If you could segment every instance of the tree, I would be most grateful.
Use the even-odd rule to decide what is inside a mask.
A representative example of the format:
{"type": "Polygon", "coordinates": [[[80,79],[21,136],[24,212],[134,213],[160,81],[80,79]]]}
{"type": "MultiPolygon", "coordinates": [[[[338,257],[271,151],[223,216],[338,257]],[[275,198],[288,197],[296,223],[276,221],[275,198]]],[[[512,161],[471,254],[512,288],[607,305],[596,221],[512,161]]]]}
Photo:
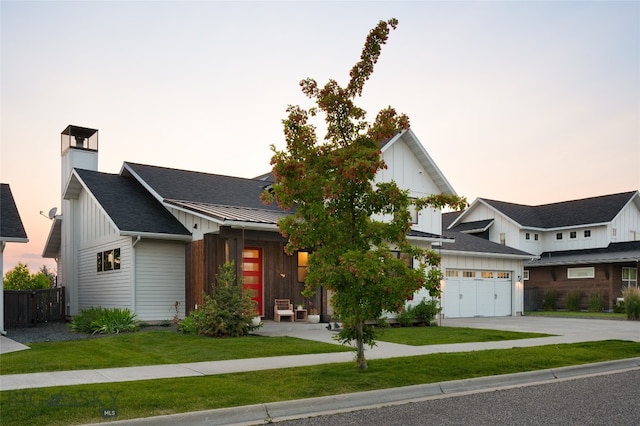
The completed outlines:
{"type": "Polygon", "coordinates": [[[278,221],[279,230],[289,240],[284,249],[291,255],[298,250],[310,251],[304,295],[310,298],[320,286],[333,291],[331,304],[344,326],[338,337],[343,342],[356,341],[356,365],[363,369],[367,368],[363,345],[375,345],[375,330],[364,322],[379,318],[383,311],[398,312],[417,289],[424,287],[433,295],[439,294],[439,256],[434,251],[411,246],[407,240],[407,234],[411,228],[410,207],[423,208],[466,207],[466,200],[452,195],[434,195],[420,199],[411,199],[407,191],[399,189],[395,182],[374,183],[377,172],[387,167],[381,157],[380,145],[398,132],[410,126],[408,117],[389,107],[379,112],[373,124],[366,121],[366,112],[354,104],[354,99],[360,96],[391,30],[397,27],[397,19],[379,22],[366,39],[360,60],[351,70],[348,86],[342,87],[332,78],[322,89],[315,80],[308,78],[300,82],[303,93],[317,104],[307,110],[291,104],[287,109],[288,116],[283,121],[286,149],[281,151],[272,146],[272,163],[275,182],[271,189],[263,194],[263,201],[269,203],[275,200],[285,210],[292,209],[292,213],[278,221]],[[322,143],[318,141],[315,127],[309,120],[321,112],[325,115],[327,133],[322,143]],[[392,248],[408,254],[418,261],[420,267],[414,270],[391,252],[392,248]]]}
{"type": "Polygon", "coordinates": [[[6,273],[3,283],[4,289],[9,290],[23,290],[44,289],[52,287],[51,286],[50,278],[41,272],[35,274],[31,274],[27,265],[19,262],[13,269],[6,273]]]}

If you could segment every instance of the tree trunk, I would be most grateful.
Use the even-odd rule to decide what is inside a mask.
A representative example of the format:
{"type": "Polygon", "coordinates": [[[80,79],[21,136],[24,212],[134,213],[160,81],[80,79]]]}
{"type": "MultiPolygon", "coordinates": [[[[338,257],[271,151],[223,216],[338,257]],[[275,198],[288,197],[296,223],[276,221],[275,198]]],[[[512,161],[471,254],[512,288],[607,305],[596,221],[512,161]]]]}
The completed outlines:
{"type": "Polygon", "coordinates": [[[365,322],[361,319],[356,320],[356,348],[357,352],[356,357],[356,364],[359,369],[367,369],[367,363],[365,357],[364,350],[363,322],[365,322]]]}

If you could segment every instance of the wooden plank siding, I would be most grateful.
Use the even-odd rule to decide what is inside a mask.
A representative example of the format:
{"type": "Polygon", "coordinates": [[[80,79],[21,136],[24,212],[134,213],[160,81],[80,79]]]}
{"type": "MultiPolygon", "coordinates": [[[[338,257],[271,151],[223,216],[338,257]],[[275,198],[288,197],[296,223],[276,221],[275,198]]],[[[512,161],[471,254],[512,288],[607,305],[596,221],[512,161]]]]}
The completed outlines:
{"type": "MultiPolygon", "coordinates": [[[[219,234],[205,234],[203,240],[194,242],[187,245],[187,275],[186,286],[187,308],[189,313],[197,304],[201,304],[203,300],[202,296],[203,292],[210,292],[220,265],[229,260],[235,261],[237,278],[242,276],[242,252],[244,247],[253,247],[262,249],[263,269],[263,304],[264,308],[263,319],[273,320],[273,303],[276,298],[290,299],[294,305],[302,304],[308,307],[309,300],[304,298],[301,293],[304,288],[304,284],[297,281],[297,255],[287,255],[284,251],[285,239],[276,232],[243,230],[222,227],[219,234]]],[[[327,313],[321,302],[323,295],[319,292],[310,300],[320,312],[327,313]]]]}
{"type": "Polygon", "coordinates": [[[570,265],[549,266],[529,268],[529,280],[524,281],[526,289],[537,290],[537,308],[542,310],[544,293],[554,288],[557,292],[556,309],[566,309],[567,296],[570,291],[581,290],[580,309],[587,310],[589,306],[589,296],[595,291],[602,292],[605,310],[615,307],[616,298],[621,297],[623,287],[622,280],[622,267],[636,267],[635,261],[630,263],[570,265]],[[567,279],[567,269],[575,267],[595,267],[595,278],[573,279],[567,279]]]}

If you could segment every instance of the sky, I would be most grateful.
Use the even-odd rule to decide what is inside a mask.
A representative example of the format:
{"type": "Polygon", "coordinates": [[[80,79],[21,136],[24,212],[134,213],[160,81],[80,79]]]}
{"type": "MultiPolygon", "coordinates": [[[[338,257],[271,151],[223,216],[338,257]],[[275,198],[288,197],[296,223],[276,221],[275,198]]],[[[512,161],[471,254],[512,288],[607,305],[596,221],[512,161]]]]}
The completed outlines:
{"type": "Polygon", "coordinates": [[[640,189],[640,1],[589,1],[373,1],[259,1],[0,1],[0,181],[10,185],[29,238],[29,244],[8,243],[4,252],[4,273],[23,261],[34,271],[44,264],[55,271],[55,262],[41,256],[51,225],[46,212],[61,205],[60,134],[69,124],[99,129],[99,171],[118,174],[124,161],[243,177],[254,177],[269,171],[270,145],[285,148],[281,122],[288,104],[313,106],[299,91],[298,81],[311,76],[323,85],[331,77],[346,86],[350,69],[358,60],[366,36],[379,20],[399,19],[357,104],[367,110],[370,120],[387,105],[410,116],[412,129],[458,194],[472,201],[478,197],[535,205],[640,189]]]}

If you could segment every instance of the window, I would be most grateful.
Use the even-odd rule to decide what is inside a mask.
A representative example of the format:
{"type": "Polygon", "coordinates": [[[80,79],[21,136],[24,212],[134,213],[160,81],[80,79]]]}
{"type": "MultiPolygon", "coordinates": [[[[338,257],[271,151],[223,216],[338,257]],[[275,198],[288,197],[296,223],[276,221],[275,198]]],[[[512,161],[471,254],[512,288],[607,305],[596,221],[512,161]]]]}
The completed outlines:
{"type": "Polygon", "coordinates": [[[415,205],[411,204],[408,208],[412,224],[418,224],[418,211],[415,205]]]}
{"type": "Polygon", "coordinates": [[[97,272],[101,272],[113,270],[120,270],[121,267],[120,248],[110,250],[97,253],[97,272]]]}
{"type": "Polygon", "coordinates": [[[510,277],[510,272],[497,272],[496,274],[496,278],[501,279],[509,279],[510,277]]]}
{"type": "Polygon", "coordinates": [[[537,241],[539,240],[539,236],[536,232],[536,234],[534,234],[534,240],[537,241]]]}
{"type": "Polygon", "coordinates": [[[617,230],[616,228],[612,228],[612,237],[615,238],[616,238],[617,234],[617,230]]]}
{"type": "Polygon", "coordinates": [[[584,238],[590,238],[591,236],[591,230],[585,230],[584,233],[584,238]]]}
{"type": "Polygon", "coordinates": [[[410,268],[413,268],[413,258],[409,254],[394,250],[390,252],[397,258],[403,260],[406,266],[410,268]]]}
{"type": "Polygon", "coordinates": [[[529,270],[524,270],[523,273],[523,280],[529,280],[529,270]]]}
{"type": "Polygon", "coordinates": [[[595,267],[581,267],[577,268],[567,268],[567,279],[573,279],[594,278],[595,276],[595,267]]]}
{"type": "Polygon", "coordinates": [[[494,273],[489,271],[482,271],[481,273],[481,277],[484,278],[494,278],[494,273]]]}
{"type": "Polygon", "coordinates": [[[463,277],[468,278],[475,278],[476,274],[475,271],[463,271],[462,274],[463,277]]]}
{"type": "Polygon", "coordinates": [[[500,244],[502,245],[506,245],[506,234],[504,233],[500,233],[500,244]]]}
{"type": "Polygon", "coordinates": [[[622,270],[622,277],[623,285],[625,285],[631,287],[637,287],[638,285],[638,280],[637,269],[635,268],[623,267],[622,270]]]}
{"type": "Polygon", "coordinates": [[[562,240],[563,238],[563,234],[561,233],[557,233],[556,236],[556,240],[562,240]]]}
{"type": "Polygon", "coordinates": [[[447,269],[445,272],[445,276],[448,277],[458,277],[458,271],[456,270],[451,270],[447,269]]]}
{"type": "Polygon", "coordinates": [[[575,239],[577,235],[576,231],[571,231],[570,233],[570,237],[571,239],[575,239]]]}
{"type": "Polygon", "coordinates": [[[530,233],[525,233],[525,240],[530,240],[530,233]]]}
{"type": "Polygon", "coordinates": [[[304,282],[306,278],[308,271],[308,258],[309,252],[299,251],[298,253],[298,257],[297,276],[298,282],[304,282]]]}

